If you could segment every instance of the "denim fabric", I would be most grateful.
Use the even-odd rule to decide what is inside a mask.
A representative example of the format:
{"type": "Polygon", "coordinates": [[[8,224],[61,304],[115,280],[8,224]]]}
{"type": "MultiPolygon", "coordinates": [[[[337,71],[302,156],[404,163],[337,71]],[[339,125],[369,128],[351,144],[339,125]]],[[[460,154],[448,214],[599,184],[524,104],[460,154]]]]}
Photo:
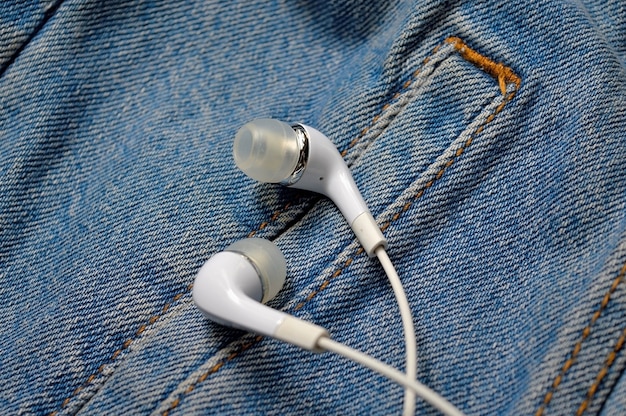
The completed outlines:
{"type": "MultiPolygon", "coordinates": [[[[3,2],[0,6],[0,326],[0,408],[2,414],[398,414],[402,407],[403,388],[331,354],[316,355],[279,342],[209,323],[194,306],[190,294],[195,273],[210,256],[240,238],[252,235],[273,240],[287,258],[288,280],[272,306],[325,327],[334,338],[404,370],[404,343],[397,306],[380,266],[364,254],[332,202],[317,195],[251,181],[235,168],[230,151],[236,129],[253,118],[270,117],[311,125],[328,135],[346,159],[364,196],[389,241],[389,253],[403,281],[415,319],[418,353],[418,378],[468,414],[620,414],[624,413],[626,349],[626,9],[621,2],[424,2],[420,1],[246,2],[189,1],[176,3],[66,0],[42,2],[3,2]]],[[[418,400],[417,413],[434,414],[434,410],[418,400]]]]}

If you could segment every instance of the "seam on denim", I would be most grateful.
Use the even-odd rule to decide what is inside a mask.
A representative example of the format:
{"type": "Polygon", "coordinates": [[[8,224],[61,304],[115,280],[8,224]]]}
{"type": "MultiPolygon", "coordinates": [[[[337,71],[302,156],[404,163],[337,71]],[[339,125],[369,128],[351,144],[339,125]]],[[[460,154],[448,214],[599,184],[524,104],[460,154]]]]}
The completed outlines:
{"type": "Polygon", "coordinates": [[[612,350],[606,357],[604,365],[596,376],[593,383],[587,392],[586,397],[579,407],[576,413],[577,416],[582,416],[593,399],[602,381],[607,374],[621,350],[626,342],[626,329],[625,327],[612,350]]]}
{"type": "MultiPolygon", "coordinates": [[[[153,324],[162,314],[166,312],[172,302],[176,301],[192,290],[193,284],[190,284],[184,291],[179,293],[169,302],[164,306],[160,314],[152,316],[147,324],[141,325],[139,329],[135,332],[135,336],[125,341],[121,348],[115,351],[109,359],[103,364],[72,392],[61,404],[61,409],[65,408],[73,398],[96,379],[97,375],[101,373],[106,364],[110,363],[116,360],[119,355],[130,346],[135,339],[144,331],[146,327],[153,324]]],[[[348,147],[341,152],[342,157],[345,157],[350,149],[356,145],[383,117],[384,113],[389,110],[394,102],[399,99],[402,95],[411,85],[420,73],[422,69],[440,49],[442,45],[438,45],[432,52],[431,55],[424,59],[421,67],[416,70],[411,74],[411,78],[403,83],[400,90],[393,95],[390,101],[383,106],[378,114],[372,118],[370,125],[362,130],[359,135],[348,144],[348,147]]],[[[252,237],[278,219],[282,214],[286,212],[295,204],[294,199],[286,204],[280,209],[273,212],[269,219],[262,222],[258,227],[247,234],[248,238],[252,237]]],[[[401,109],[407,105],[408,101],[398,109],[394,110],[393,117],[400,113],[401,109]]],[[[383,133],[388,123],[376,133],[376,137],[383,133]]],[[[57,416],[56,410],[49,414],[49,416],[57,416]]],[[[301,195],[297,195],[295,200],[299,199],[301,195]]]]}
{"type": "MultiPolygon", "coordinates": [[[[157,322],[170,308],[172,304],[180,300],[183,296],[191,291],[193,284],[189,284],[184,290],[178,293],[168,302],[161,308],[160,312],[151,316],[148,321],[138,327],[134,333],[133,337],[128,339],[103,363],[99,366],[97,370],[93,373],[82,383],[62,402],[59,410],[63,409],[69,404],[71,400],[92,383],[98,376],[103,373],[107,365],[115,361],[124,351],[128,349],[139,336],[149,327],[157,322]]],[[[58,410],[54,410],[47,415],[51,416],[55,416],[58,414],[58,410]]]]}
{"type": "Polygon", "coordinates": [[[28,36],[26,40],[21,44],[9,58],[0,68],[0,78],[2,78],[8,69],[15,61],[23,51],[56,13],[60,6],[64,0],[58,0],[58,1],[50,5],[46,11],[45,10],[44,15],[41,20],[28,36]]]}
{"type": "MultiPolygon", "coordinates": [[[[593,314],[588,324],[582,331],[580,337],[569,354],[567,359],[558,374],[553,381],[548,391],[545,395],[543,401],[537,410],[534,416],[541,416],[551,401],[559,386],[567,372],[574,364],[578,355],[581,350],[583,342],[588,338],[591,333],[591,328],[601,316],[602,313],[608,304],[613,294],[626,275],[626,262],[620,270],[617,276],[613,281],[610,288],[604,295],[598,308],[593,314]]],[[[591,395],[591,399],[595,393],[596,385],[591,395]]],[[[621,350],[622,345],[618,342],[619,346],[621,350]]],[[[600,378],[598,385],[601,380],[600,378]]]]}
{"type": "MultiPolygon", "coordinates": [[[[182,296],[188,293],[192,290],[193,284],[189,284],[185,290],[175,295],[173,299],[164,306],[160,314],[152,316],[148,322],[140,326],[133,337],[126,340],[121,347],[112,354],[107,361],[98,367],[97,371],[93,373],[66,398],[61,405],[61,409],[65,408],[75,396],[79,394],[82,390],[93,382],[99,374],[101,374],[106,365],[116,360],[121,353],[128,348],[147,327],[153,324],[166,312],[172,302],[179,300],[182,296]]],[[[376,116],[372,118],[370,125],[362,130],[358,136],[349,143],[347,148],[340,153],[344,158],[350,149],[356,145],[376,124],[383,119],[383,116],[411,85],[418,76],[423,68],[441,48],[442,45],[438,45],[432,52],[431,55],[424,59],[421,67],[416,70],[411,74],[411,78],[403,83],[400,90],[393,95],[389,102],[384,105],[376,116]]],[[[269,219],[264,221],[255,229],[249,232],[247,236],[249,238],[254,236],[280,217],[284,213],[288,211],[295,203],[293,199],[271,215],[269,219]]],[[[392,117],[395,117],[407,105],[408,101],[398,109],[393,110],[392,117]]],[[[376,132],[376,137],[384,132],[386,125],[376,132]]],[[[49,416],[57,416],[58,410],[49,413],[49,416]]],[[[297,200],[300,196],[299,194],[295,199],[297,200]]],[[[243,348],[243,351],[248,348],[243,348]]]]}
{"type": "MultiPolygon", "coordinates": [[[[430,55],[423,60],[421,66],[411,73],[410,77],[401,86],[399,90],[395,92],[388,102],[383,105],[378,113],[370,119],[370,123],[359,132],[359,134],[348,143],[347,147],[340,151],[341,156],[345,158],[350,150],[356,146],[363,138],[373,131],[374,136],[369,138],[369,141],[373,141],[384,132],[392,120],[409,104],[410,99],[400,103],[396,109],[396,104],[400,99],[409,89],[421,73],[425,65],[429,63],[433,57],[441,48],[443,43],[434,48],[430,55]],[[374,131],[375,127],[379,130],[374,131]],[[376,124],[382,124],[380,127],[376,124]]],[[[293,202],[289,202],[283,208],[276,211],[271,215],[269,219],[264,221],[254,230],[249,233],[247,237],[252,237],[256,234],[264,229],[271,223],[275,221],[293,205],[293,202]]]]}
{"type": "Polygon", "coordinates": [[[459,37],[449,37],[444,41],[447,43],[453,44],[455,48],[461,55],[464,59],[480,68],[497,80],[501,91],[503,95],[506,95],[507,84],[512,83],[516,84],[516,90],[519,89],[521,82],[521,78],[509,67],[500,62],[496,62],[488,58],[467,46],[459,37]]]}
{"type": "MultiPolygon", "coordinates": [[[[480,135],[485,129],[515,96],[521,84],[521,78],[508,68],[504,67],[510,75],[505,76],[505,88],[502,101],[494,110],[469,136],[469,137],[437,172],[432,179],[428,182],[392,215],[391,219],[379,226],[383,232],[394,222],[410,209],[414,202],[422,197],[427,189],[431,188],[443,175],[448,168],[462,155],[472,143],[476,136],[480,135]]],[[[204,372],[170,403],[169,407],[160,414],[164,416],[168,416],[170,411],[178,407],[183,399],[210,376],[218,372],[226,363],[231,361],[264,339],[262,335],[244,343],[204,372]]],[[[359,246],[340,267],[336,268],[332,274],[324,280],[318,288],[309,292],[305,299],[294,306],[284,311],[288,313],[300,310],[311,300],[330,285],[333,279],[338,277],[353,263],[356,258],[365,252],[363,248],[359,246]]],[[[454,44],[457,51],[463,50],[472,52],[474,60],[478,56],[485,60],[488,64],[500,65],[470,49],[458,38],[447,38],[445,42],[454,44]]],[[[500,83],[499,77],[487,72],[493,76],[500,83]]],[[[465,59],[474,64],[478,62],[465,59]]],[[[475,65],[482,69],[481,65],[475,65]]],[[[466,58],[462,52],[461,56],[466,58]]],[[[438,46],[433,53],[438,50],[438,46]]]]}
{"type": "Polygon", "coordinates": [[[262,222],[257,228],[249,232],[247,236],[249,238],[255,236],[255,234],[264,229],[271,223],[278,219],[280,215],[287,211],[292,206],[293,202],[289,201],[284,207],[274,212],[271,217],[267,220],[262,222]]]}
{"type": "MultiPolygon", "coordinates": [[[[623,365],[623,356],[622,358],[622,364],[619,368],[615,370],[614,382],[608,387],[606,391],[606,399],[600,403],[598,403],[598,407],[596,413],[598,415],[604,415],[608,412],[604,410],[610,403],[610,399],[619,393],[615,390],[621,386],[621,382],[626,375],[626,366],[623,365]]],[[[623,330],[626,331],[626,328],[623,330]]]]}
{"type": "MultiPolygon", "coordinates": [[[[401,87],[370,121],[369,125],[362,129],[358,135],[350,141],[347,147],[340,152],[341,156],[345,158],[348,154],[349,150],[356,146],[367,134],[373,131],[375,127],[379,128],[368,141],[373,141],[384,132],[393,119],[409,104],[410,98],[395,109],[394,104],[405,94],[421,73],[423,69],[444,44],[452,45],[462,58],[476,66],[497,80],[501,92],[505,97],[507,85],[513,83],[518,91],[521,84],[521,78],[510,68],[501,63],[488,58],[471,48],[461,39],[457,37],[447,37],[443,43],[434,48],[430,55],[423,60],[421,66],[410,75],[409,79],[404,82],[401,87]],[[377,126],[381,121],[382,126],[377,126]]],[[[274,212],[269,219],[264,221],[254,230],[249,233],[247,237],[252,237],[276,220],[294,204],[290,201],[281,209],[274,212]]]]}

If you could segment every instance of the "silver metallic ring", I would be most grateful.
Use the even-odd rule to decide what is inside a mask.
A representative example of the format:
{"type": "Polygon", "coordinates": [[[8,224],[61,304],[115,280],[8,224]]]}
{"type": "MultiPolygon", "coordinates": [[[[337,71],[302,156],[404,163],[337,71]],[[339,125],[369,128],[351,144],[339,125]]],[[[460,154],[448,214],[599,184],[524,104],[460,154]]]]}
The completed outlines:
{"type": "Polygon", "coordinates": [[[287,178],[280,182],[281,185],[288,186],[297,182],[303,174],[307,164],[309,151],[309,137],[304,127],[298,123],[291,126],[296,134],[296,138],[299,151],[299,156],[298,161],[291,175],[287,178]]]}

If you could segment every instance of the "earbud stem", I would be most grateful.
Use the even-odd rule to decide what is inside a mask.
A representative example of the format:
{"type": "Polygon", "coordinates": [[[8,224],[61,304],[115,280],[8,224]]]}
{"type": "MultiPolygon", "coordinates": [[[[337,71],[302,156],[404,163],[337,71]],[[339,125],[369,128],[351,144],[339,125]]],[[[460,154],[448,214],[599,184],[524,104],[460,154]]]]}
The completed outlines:
{"type": "Polygon", "coordinates": [[[263,296],[261,280],[255,267],[239,253],[224,251],[213,256],[199,271],[196,277],[192,293],[193,299],[199,309],[210,319],[221,324],[265,335],[271,336],[287,314],[268,307],[260,303],[263,296]]]}
{"type": "Polygon", "coordinates": [[[240,253],[225,251],[217,254],[207,261],[199,271],[196,277],[193,289],[193,299],[198,308],[210,319],[224,325],[275,338],[315,352],[322,352],[317,346],[317,341],[323,336],[329,336],[324,328],[291,316],[281,311],[268,307],[260,302],[263,296],[261,281],[258,274],[258,270],[240,253]]]}
{"type": "Polygon", "coordinates": [[[286,316],[283,321],[279,324],[274,332],[273,337],[311,351],[320,353],[324,351],[317,346],[318,342],[321,337],[329,337],[328,333],[324,328],[309,322],[287,315],[286,316]]]}
{"type": "Polygon", "coordinates": [[[309,156],[305,174],[301,177],[295,185],[298,188],[322,193],[331,199],[339,209],[355,233],[358,239],[370,257],[374,257],[376,247],[382,246],[387,249],[387,242],[376,222],[369,210],[355,183],[351,173],[341,156],[330,140],[317,130],[305,125],[298,125],[304,128],[308,136],[309,156]]]}
{"type": "Polygon", "coordinates": [[[236,134],[233,146],[233,155],[237,166],[249,177],[264,182],[275,183],[324,194],[332,200],[343,215],[370,257],[374,257],[376,247],[387,247],[387,242],[371,214],[355,183],[351,173],[334,144],[324,135],[314,128],[300,124],[291,125],[274,119],[255,119],[241,127],[236,134]]]}
{"type": "Polygon", "coordinates": [[[375,252],[376,248],[381,247],[387,249],[387,241],[375,220],[369,211],[366,211],[361,214],[352,222],[351,227],[353,231],[369,257],[374,257],[376,256],[375,252]]]}

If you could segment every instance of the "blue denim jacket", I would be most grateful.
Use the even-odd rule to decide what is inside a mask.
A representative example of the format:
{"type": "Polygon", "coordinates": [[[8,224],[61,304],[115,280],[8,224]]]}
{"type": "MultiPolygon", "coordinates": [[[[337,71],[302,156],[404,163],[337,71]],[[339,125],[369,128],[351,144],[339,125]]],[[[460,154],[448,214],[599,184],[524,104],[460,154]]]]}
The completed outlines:
{"type": "MultiPolygon", "coordinates": [[[[327,328],[334,338],[404,370],[404,341],[397,307],[381,267],[364,254],[336,207],[320,195],[253,182],[235,168],[230,150],[236,129],[253,118],[269,117],[312,125],[329,136],[343,155],[389,243],[389,253],[406,288],[417,331],[418,378],[468,414],[626,414],[626,404],[626,102],[626,9],[622,2],[409,2],[340,0],[332,2],[147,2],[44,0],[33,2],[1,2],[0,13],[0,408],[2,414],[398,414],[402,406],[403,388],[332,354],[318,354],[208,322],[194,306],[190,294],[195,273],[208,258],[236,240],[252,235],[273,240],[287,257],[288,283],[270,305],[327,328]]],[[[418,400],[417,413],[433,414],[435,410],[418,400]]]]}

